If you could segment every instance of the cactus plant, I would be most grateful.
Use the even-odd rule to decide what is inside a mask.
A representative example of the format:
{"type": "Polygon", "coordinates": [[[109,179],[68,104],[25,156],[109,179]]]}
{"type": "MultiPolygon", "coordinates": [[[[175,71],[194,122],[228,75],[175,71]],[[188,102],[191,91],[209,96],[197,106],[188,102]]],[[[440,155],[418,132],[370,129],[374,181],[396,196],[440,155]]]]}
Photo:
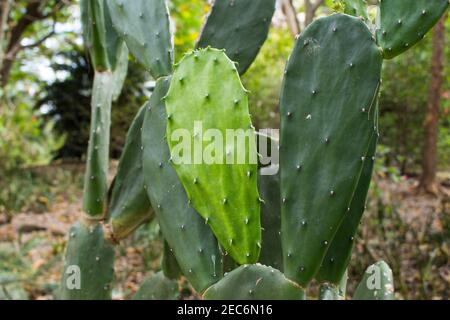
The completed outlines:
{"type": "Polygon", "coordinates": [[[197,44],[197,48],[205,48],[209,46],[218,49],[224,49],[231,60],[236,62],[238,71],[240,75],[244,74],[254,60],[267,37],[269,29],[275,9],[275,0],[224,0],[215,2],[204,26],[200,37],[197,44]]]}
{"type": "MultiPolygon", "coordinates": [[[[256,155],[255,137],[248,110],[247,93],[239,79],[254,60],[267,35],[274,9],[275,0],[239,0],[215,1],[197,45],[197,50],[187,54],[174,70],[170,25],[165,1],[81,0],[84,39],[96,72],[93,90],[91,130],[86,174],[83,218],[71,229],[60,296],[65,299],[110,299],[114,257],[113,243],[128,235],[154,212],[165,240],[162,271],[149,277],[133,299],[169,299],[178,297],[176,279],[182,274],[205,299],[304,299],[306,287],[314,277],[320,284],[319,300],[345,299],[348,266],[358,225],[362,216],[372,174],[378,135],[378,99],[382,59],[392,58],[413,45],[431,28],[448,6],[448,0],[425,1],[381,0],[379,29],[373,35],[364,0],[343,0],[345,13],[316,20],[299,36],[286,68],[280,102],[281,116],[280,175],[265,176],[250,159],[256,155]],[[120,92],[127,70],[128,50],[156,79],[156,87],[150,99],[139,111],[127,135],[126,143],[106,209],[109,132],[111,102],[120,92]],[[237,146],[219,139],[227,136],[227,129],[247,130],[248,147],[242,140],[237,146]],[[217,129],[204,140],[212,142],[205,147],[203,134],[196,131],[195,121],[201,121],[203,130],[217,129]],[[244,149],[243,163],[226,162],[244,149]],[[173,139],[173,134],[183,137],[183,148],[173,139]],[[205,154],[213,161],[205,163],[205,154]]],[[[368,268],[354,295],[353,299],[394,299],[392,273],[386,263],[380,262],[368,268]]]]}
{"type": "Polygon", "coordinates": [[[202,216],[211,228],[224,249],[240,264],[255,263],[259,256],[261,236],[257,183],[256,142],[249,115],[247,93],[241,83],[235,66],[223,52],[215,49],[202,49],[186,55],[176,68],[165,100],[167,112],[167,142],[171,151],[172,163],[187,193],[190,203],[202,216]],[[235,192],[238,185],[240,192],[235,192]],[[229,136],[230,129],[232,133],[230,140],[229,136]],[[243,133],[241,138],[236,134],[243,133]]]}
{"type": "Polygon", "coordinates": [[[369,30],[361,20],[345,15],[338,14],[319,19],[309,26],[299,38],[287,65],[280,103],[281,117],[280,171],[282,206],[282,240],[285,272],[287,276],[303,285],[307,285],[317,272],[329,246],[339,226],[346,215],[363,166],[366,160],[368,146],[375,127],[375,103],[379,89],[382,56],[369,30]]]}

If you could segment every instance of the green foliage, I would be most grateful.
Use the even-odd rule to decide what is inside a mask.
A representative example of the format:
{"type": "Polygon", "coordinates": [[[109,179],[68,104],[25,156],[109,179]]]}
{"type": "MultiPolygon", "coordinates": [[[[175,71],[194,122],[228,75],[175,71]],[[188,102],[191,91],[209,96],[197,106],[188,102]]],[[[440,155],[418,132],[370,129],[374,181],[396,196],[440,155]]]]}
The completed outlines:
{"type": "Polygon", "coordinates": [[[169,279],[164,276],[163,272],[161,271],[149,277],[143,282],[141,286],[132,299],[135,300],[175,300],[179,297],[179,292],[177,282],[169,279]]]}
{"type": "Polygon", "coordinates": [[[0,106],[0,171],[4,172],[10,170],[28,166],[44,165],[49,163],[53,158],[58,149],[64,144],[65,136],[57,136],[54,129],[55,123],[52,121],[44,121],[42,115],[30,108],[26,101],[3,101],[0,106]]]}

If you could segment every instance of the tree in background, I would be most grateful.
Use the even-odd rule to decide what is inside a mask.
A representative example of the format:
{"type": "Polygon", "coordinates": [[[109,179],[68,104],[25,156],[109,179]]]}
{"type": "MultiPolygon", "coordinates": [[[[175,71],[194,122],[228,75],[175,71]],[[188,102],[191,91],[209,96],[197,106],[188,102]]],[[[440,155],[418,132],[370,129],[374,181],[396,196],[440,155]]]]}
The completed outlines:
{"type": "Polygon", "coordinates": [[[12,67],[19,52],[23,50],[39,47],[46,40],[55,34],[55,26],[58,21],[64,19],[66,12],[62,8],[72,3],[74,0],[0,0],[0,83],[1,87],[5,87],[9,80],[12,67]],[[24,44],[22,40],[29,37],[31,42],[24,44]]]}
{"type": "Polygon", "coordinates": [[[422,174],[420,180],[420,185],[423,190],[430,193],[436,193],[438,189],[436,182],[437,158],[437,153],[438,131],[441,96],[444,78],[444,60],[445,26],[446,15],[444,16],[435,27],[433,35],[433,48],[431,72],[432,77],[429,86],[428,101],[424,126],[424,143],[422,155],[422,174]]]}

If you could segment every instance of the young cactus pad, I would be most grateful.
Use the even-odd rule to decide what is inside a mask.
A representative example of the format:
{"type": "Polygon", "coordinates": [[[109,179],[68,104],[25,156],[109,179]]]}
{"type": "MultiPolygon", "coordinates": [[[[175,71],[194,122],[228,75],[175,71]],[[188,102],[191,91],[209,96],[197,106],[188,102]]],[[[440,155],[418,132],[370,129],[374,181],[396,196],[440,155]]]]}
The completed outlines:
{"type": "Polygon", "coordinates": [[[382,61],[381,53],[366,25],[360,19],[346,15],[337,14],[314,21],[300,36],[288,62],[280,102],[281,120],[280,166],[281,196],[282,242],[284,262],[284,271],[287,277],[303,285],[307,285],[317,272],[334,235],[346,214],[364,164],[369,144],[375,125],[375,103],[378,91],[382,61]]]}
{"type": "Polygon", "coordinates": [[[92,94],[91,109],[91,125],[87,162],[84,185],[83,209],[86,214],[94,219],[103,219],[106,212],[105,207],[108,187],[107,182],[108,163],[109,159],[110,123],[111,106],[114,86],[113,87],[114,75],[110,72],[96,72],[95,74],[92,94]]]}
{"type": "Polygon", "coordinates": [[[388,265],[384,261],[380,261],[368,267],[364,274],[363,278],[356,289],[353,296],[353,300],[394,300],[394,284],[392,271],[388,265]]]}
{"type": "Polygon", "coordinates": [[[165,136],[167,118],[163,98],[166,94],[169,86],[170,78],[162,78],[157,81],[155,89],[146,107],[146,113],[142,135],[142,140],[144,148],[143,160],[144,176],[144,181],[147,186],[147,192],[153,207],[163,234],[174,254],[182,272],[197,291],[201,292],[222,277],[221,254],[216,240],[212,232],[198,213],[189,205],[186,193],[174,169],[169,161],[170,155],[165,136]]]}
{"type": "Polygon", "coordinates": [[[106,300],[111,299],[111,286],[114,276],[114,247],[105,240],[103,230],[101,224],[95,224],[87,226],[78,221],[70,230],[69,237],[65,258],[65,264],[59,294],[59,298],[63,300],[106,300]]]}
{"type": "Polygon", "coordinates": [[[275,0],[220,0],[215,2],[206,22],[199,40],[197,44],[197,48],[205,48],[209,46],[220,49],[225,49],[230,59],[238,63],[237,67],[240,75],[244,74],[255,59],[259,51],[266,39],[275,9],[275,0]]]}
{"type": "Polygon", "coordinates": [[[173,47],[168,10],[165,0],[135,0],[131,1],[121,0],[107,0],[107,2],[114,26],[119,34],[125,41],[131,53],[151,74],[156,79],[170,74],[172,70],[173,54],[173,47]]]}
{"type": "Polygon", "coordinates": [[[377,32],[377,42],[383,49],[385,58],[390,59],[395,57],[413,46],[422,39],[425,35],[437,22],[446,10],[449,4],[449,0],[380,0],[380,26],[377,32]]]}
{"type": "Polygon", "coordinates": [[[225,277],[205,291],[203,298],[209,300],[304,300],[304,291],[300,286],[288,279],[279,271],[271,267],[257,264],[255,265],[244,265],[225,275],[225,277]]]}
{"type": "Polygon", "coordinates": [[[151,218],[153,212],[145,189],[142,164],[142,157],[143,149],[141,139],[142,128],[145,115],[145,104],[139,111],[128,132],[124,149],[119,164],[118,170],[112,187],[112,191],[109,203],[109,211],[112,234],[115,240],[120,240],[128,235],[145,221],[151,218]]]}
{"type": "Polygon", "coordinates": [[[370,144],[369,151],[367,155],[367,161],[365,161],[362,173],[350,205],[350,210],[346,215],[331,243],[317,275],[316,279],[322,282],[330,282],[337,285],[345,272],[351,257],[355,239],[355,236],[363,214],[365,210],[365,206],[367,195],[371,181],[375,158],[375,154],[378,138],[378,134],[374,131],[370,144]]]}
{"type": "Polygon", "coordinates": [[[212,230],[223,247],[238,264],[254,263],[258,261],[261,238],[260,213],[260,203],[257,186],[257,165],[256,140],[249,113],[247,93],[240,81],[236,68],[223,51],[209,48],[199,50],[186,55],[176,68],[165,100],[167,112],[167,140],[171,153],[172,163],[187,193],[193,207],[200,213],[212,230]]]}

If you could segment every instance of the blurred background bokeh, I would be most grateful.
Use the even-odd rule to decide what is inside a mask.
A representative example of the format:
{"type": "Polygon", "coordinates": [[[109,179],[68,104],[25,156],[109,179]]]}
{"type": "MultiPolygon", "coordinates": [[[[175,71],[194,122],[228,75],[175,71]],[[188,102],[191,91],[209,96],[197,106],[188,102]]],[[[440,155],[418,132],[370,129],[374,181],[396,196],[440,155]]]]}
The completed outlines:
{"type": "MultiPolygon", "coordinates": [[[[0,299],[52,299],[59,282],[67,230],[80,214],[85,154],[89,133],[90,99],[93,73],[83,46],[77,0],[0,0],[0,288],[0,299]]],[[[351,293],[365,268],[376,260],[384,259],[393,267],[397,299],[450,299],[450,103],[450,16],[441,21],[445,29],[444,36],[434,37],[431,32],[423,42],[400,57],[384,63],[380,111],[381,142],[365,217],[362,222],[350,270],[349,288],[351,293]],[[440,96],[438,106],[429,97],[440,96]],[[440,83],[441,91],[430,90],[440,83]],[[437,54],[439,47],[444,49],[442,56],[437,54]],[[430,133],[437,132],[437,139],[430,133]]],[[[257,128],[279,128],[278,103],[283,71],[297,34],[313,19],[339,9],[338,3],[330,0],[279,0],[269,36],[254,64],[243,78],[244,85],[250,92],[250,105],[253,122],[257,128]]],[[[117,277],[113,294],[116,299],[128,298],[146,275],[160,268],[162,246],[158,225],[150,222],[120,244],[116,264],[117,277]]],[[[148,73],[132,59],[123,92],[112,108],[111,158],[119,159],[128,127],[138,109],[150,95],[153,81],[148,73]]],[[[210,5],[207,0],[169,0],[169,4],[175,35],[176,60],[193,48],[210,5]]],[[[182,298],[196,298],[188,284],[183,282],[182,298]]],[[[114,176],[117,160],[112,160],[110,176],[114,176]]]]}

